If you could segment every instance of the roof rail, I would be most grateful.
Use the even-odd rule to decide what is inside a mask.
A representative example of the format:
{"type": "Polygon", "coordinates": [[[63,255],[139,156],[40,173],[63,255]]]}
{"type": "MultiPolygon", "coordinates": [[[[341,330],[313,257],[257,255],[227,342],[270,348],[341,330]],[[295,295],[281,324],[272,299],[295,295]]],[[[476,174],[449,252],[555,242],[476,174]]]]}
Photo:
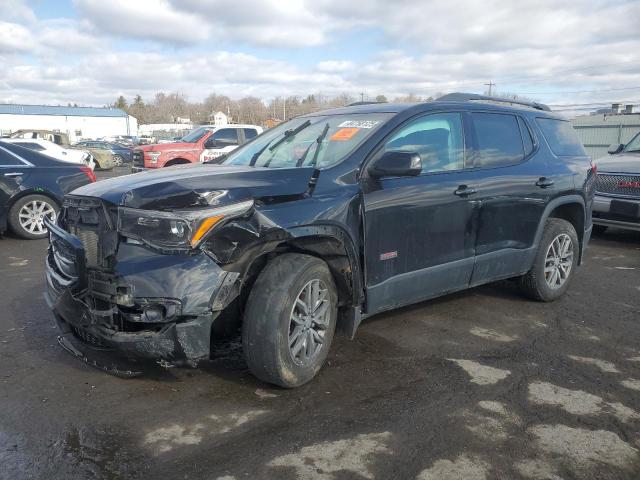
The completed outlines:
{"type": "Polygon", "coordinates": [[[356,101],[358,102],[353,102],[344,106],[349,107],[363,105],[379,104],[383,103],[387,103],[389,102],[370,101],[356,101]]]}
{"type": "Polygon", "coordinates": [[[546,105],[541,103],[500,97],[496,97],[476,94],[468,93],[456,93],[447,94],[436,99],[436,101],[450,101],[455,102],[476,101],[480,101],[511,104],[516,105],[522,105],[539,110],[548,111],[552,110],[546,105]]]}

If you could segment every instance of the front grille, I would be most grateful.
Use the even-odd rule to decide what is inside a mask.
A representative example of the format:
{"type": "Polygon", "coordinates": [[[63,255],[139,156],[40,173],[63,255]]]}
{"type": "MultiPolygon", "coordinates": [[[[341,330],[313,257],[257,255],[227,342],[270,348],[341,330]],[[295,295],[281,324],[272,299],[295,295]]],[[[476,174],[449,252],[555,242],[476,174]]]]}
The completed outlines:
{"type": "Polygon", "coordinates": [[[614,174],[610,174],[598,173],[596,183],[596,192],[608,195],[635,197],[640,198],[640,183],[640,175],[636,175],[622,174],[618,175],[614,174]]]}
{"type": "Polygon", "coordinates": [[[133,152],[132,157],[132,162],[134,167],[144,167],[144,152],[142,151],[137,150],[133,152]]]}

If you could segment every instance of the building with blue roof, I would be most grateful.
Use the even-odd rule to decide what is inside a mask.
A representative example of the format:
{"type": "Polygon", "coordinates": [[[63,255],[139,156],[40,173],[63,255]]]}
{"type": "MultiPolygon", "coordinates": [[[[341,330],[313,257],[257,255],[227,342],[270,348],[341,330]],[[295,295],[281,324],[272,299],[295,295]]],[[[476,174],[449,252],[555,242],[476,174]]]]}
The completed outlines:
{"type": "Polygon", "coordinates": [[[137,135],[138,129],[137,119],[118,108],[80,107],[40,105],[0,104],[0,137],[21,129],[34,129],[51,130],[66,133],[71,141],[77,141],[81,139],[94,139],[119,135],[137,135]]]}

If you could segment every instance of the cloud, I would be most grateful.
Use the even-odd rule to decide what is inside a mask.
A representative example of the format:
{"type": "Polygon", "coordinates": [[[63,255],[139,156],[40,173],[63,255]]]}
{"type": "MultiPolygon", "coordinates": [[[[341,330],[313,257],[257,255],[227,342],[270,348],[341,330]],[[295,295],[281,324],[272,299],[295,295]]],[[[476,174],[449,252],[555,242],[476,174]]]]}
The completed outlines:
{"type": "Polygon", "coordinates": [[[104,33],[130,38],[168,42],[182,45],[205,40],[209,37],[209,29],[207,24],[202,22],[198,15],[176,9],[168,0],[111,0],[107,1],[99,0],[75,0],[74,2],[80,14],[104,33]]]}
{"type": "Polygon", "coordinates": [[[452,91],[483,91],[489,79],[498,84],[498,91],[521,93],[541,101],[558,103],[640,99],[640,90],[581,94],[536,93],[569,90],[608,90],[640,85],[640,41],[634,24],[640,16],[640,3],[611,0],[576,1],[528,0],[512,3],[489,0],[480,4],[471,0],[428,3],[400,0],[392,5],[382,0],[364,0],[354,3],[341,0],[249,0],[241,2],[234,0],[74,0],[78,18],[38,19],[23,0],[0,0],[0,62],[0,101],[105,104],[120,94],[130,97],[139,93],[149,100],[158,90],[183,92],[196,101],[214,92],[237,98],[247,95],[265,97],[319,93],[330,95],[365,92],[372,97],[382,93],[390,98],[410,93],[426,96],[452,91]]]}
{"type": "Polygon", "coordinates": [[[0,53],[15,53],[26,52],[33,48],[34,44],[31,32],[25,27],[19,24],[1,21],[0,22],[0,53]]]}

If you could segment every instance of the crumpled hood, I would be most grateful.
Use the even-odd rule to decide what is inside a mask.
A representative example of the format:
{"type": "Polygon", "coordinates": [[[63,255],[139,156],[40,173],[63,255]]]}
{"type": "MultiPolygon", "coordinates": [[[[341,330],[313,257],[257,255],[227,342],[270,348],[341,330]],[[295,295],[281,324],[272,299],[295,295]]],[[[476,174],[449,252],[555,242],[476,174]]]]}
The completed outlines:
{"type": "Polygon", "coordinates": [[[113,204],[135,208],[164,210],[216,204],[217,192],[226,191],[221,203],[233,203],[239,201],[269,197],[303,195],[309,188],[309,181],[315,170],[313,167],[279,169],[198,164],[171,167],[108,179],[86,185],[72,192],[73,195],[97,197],[113,204]]]}
{"type": "Polygon", "coordinates": [[[636,153],[623,153],[605,156],[595,161],[599,172],[622,173],[640,174],[640,152],[636,153]]]}

